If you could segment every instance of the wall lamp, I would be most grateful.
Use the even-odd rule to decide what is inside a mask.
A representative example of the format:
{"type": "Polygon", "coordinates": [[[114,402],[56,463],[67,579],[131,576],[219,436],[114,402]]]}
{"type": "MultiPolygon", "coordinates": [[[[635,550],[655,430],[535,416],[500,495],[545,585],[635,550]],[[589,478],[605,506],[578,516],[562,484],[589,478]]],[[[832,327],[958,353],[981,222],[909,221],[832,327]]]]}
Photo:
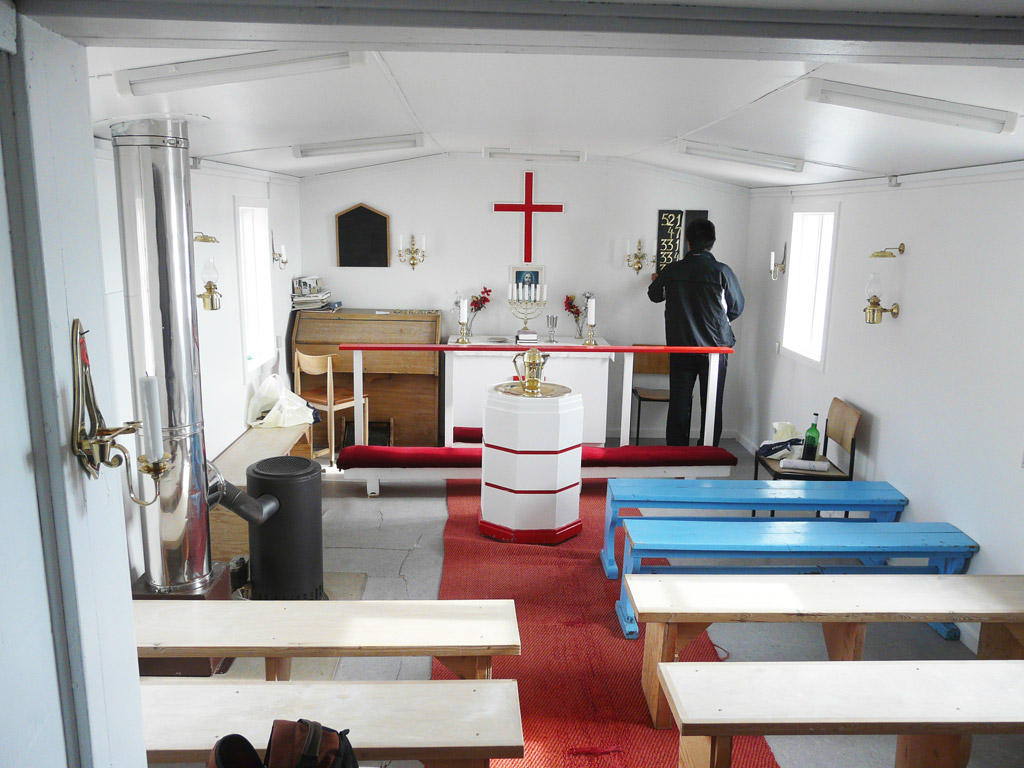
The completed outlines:
{"type": "Polygon", "coordinates": [[[770,273],[772,281],[777,281],[781,275],[785,273],[786,269],[787,251],[788,243],[785,243],[781,262],[776,262],[774,250],[770,252],[770,273]]]}
{"type": "Polygon", "coordinates": [[[427,256],[425,249],[425,235],[421,235],[421,244],[418,248],[416,244],[415,235],[411,235],[410,240],[410,247],[404,248],[404,238],[400,236],[400,248],[398,254],[399,260],[403,263],[408,263],[414,271],[416,266],[424,262],[427,256]]]}
{"type": "Polygon", "coordinates": [[[900,311],[898,303],[893,303],[890,308],[883,307],[879,297],[882,291],[881,281],[876,273],[870,273],[865,292],[868,302],[868,306],[864,308],[865,320],[866,324],[877,324],[881,323],[884,313],[890,313],[893,319],[899,317],[900,311]]]}
{"type": "Polygon", "coordinates": [[[871,254],[871,258],[893,258],[898,253],[902,255],[905,251],[905,244],[901,242],[898,246],[884,249],[876,251],[871,254]]]}
{"type": "Polygon", "coordinates": [[[271,230],[271,242],[272,262],[279,267],[283,271],[288,263],[288,260],[284,244],[279,247],[275,246],[273,234],[271,230]]]}
{"type": "Polygon", "coordinates": [[[642,244],[642,239],[638,239],[635,252],[627,254],[625,258],[626,264],[638,274],[648,262],[649,256],[643,251],[642,244]]]}
{"type": "MultiPolygon", "coordinates": [[[[205,283],[204,291],[195,297],[202,299],[204,310],[215,311],[221,309],[221,295],[217,289],[217,282],[219,275],[212,252],[203,269],[201,277],[205,283]]],[[[193,238],[194,242],[219,244],[219,240],[211,235],[196,231],[193,238]]]]}

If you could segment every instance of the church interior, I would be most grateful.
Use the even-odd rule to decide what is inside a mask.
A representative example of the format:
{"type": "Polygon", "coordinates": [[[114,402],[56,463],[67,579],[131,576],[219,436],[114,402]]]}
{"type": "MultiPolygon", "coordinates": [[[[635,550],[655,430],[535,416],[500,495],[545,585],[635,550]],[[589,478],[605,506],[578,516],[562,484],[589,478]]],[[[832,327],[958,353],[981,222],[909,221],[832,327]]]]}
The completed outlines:
{"type": "Polygon", "coordinates": [[[252,722],[262,750],[273,718],[341,714],[361,765],[413,768],[691,766],[750,768],[1024,766],[1024,533],[1017,517],[1024,492],[1024,447],[1000,436],[1024,434],[1024,411],[1012,403],[1023,373],[1024,216],[1024,2],[913,0],[898,11],[877,0],[407,2],[95,2],[0,0],[0,274],[5,396],[18,459],[2,471],[13,504],[0,552],[1,766],[200,766],[227,723],[252,722]],[[669,378],[665,305],[647,297],[655,274],[687,253],[684,225],[706,217],[716,225],[712,256],[733,271],[746,301],[730,326],[736,342],[703,350],[724,377],[720,446],[696,386],[687,448],[665,445],[669,378]],[[815,419],[829,477],[760,459],[761,445],[804,434],[815,419]],[[292,601],[257,594],[257,575],[284,561],[292,573],[312,563],[315,593],[292,601]],[[217,644],[189,625],[228,605],[234,609],[217,644]],[[279,491],[285,458],[305,471],[303,490],[279,491]],[[285,612],[250,628],[243,612],[265,600],[285,612]],[[328,638],[326,620],[371,634],[374,641],[328,638]],[[288,505],[311,508],[301,531],[282,527],[288,505]],[[252,574],[252,591],[234,590],[239,567],[252,574]]]}

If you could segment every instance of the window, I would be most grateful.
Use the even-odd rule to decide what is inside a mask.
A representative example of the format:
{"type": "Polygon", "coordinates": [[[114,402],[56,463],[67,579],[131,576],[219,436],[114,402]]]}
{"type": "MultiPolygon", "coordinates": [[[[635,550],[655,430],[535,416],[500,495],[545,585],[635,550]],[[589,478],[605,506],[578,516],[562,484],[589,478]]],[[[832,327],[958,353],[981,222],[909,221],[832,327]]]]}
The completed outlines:
{"type": "Polygon", "coordinates": [[[832,210],[804,211],[794,212],[787,269],[787,289],[782,346],[788,352],[821,365],[823,360],[831,266],[838,208],[832,210]]]}
{"type": "Polygon", "coordinates": [[[241,293],[242,337],[247,375],[276,357],[273,323],[271,284],[271,262],[268,208],[266,202],[245,203],[236,199],[236,218],[238,230],[238,241],[239,285],[241,293]]]}

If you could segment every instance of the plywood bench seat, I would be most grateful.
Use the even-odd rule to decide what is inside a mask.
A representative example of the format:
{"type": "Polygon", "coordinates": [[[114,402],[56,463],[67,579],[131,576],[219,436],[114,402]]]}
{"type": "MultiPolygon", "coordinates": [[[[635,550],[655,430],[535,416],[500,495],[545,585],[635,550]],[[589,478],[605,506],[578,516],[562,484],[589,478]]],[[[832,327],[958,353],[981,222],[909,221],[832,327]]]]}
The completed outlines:
{"type": "Polygon", "coordinates": [[[771,510],[774,519],[797,519],[787,513],[830,510],[863,513],[871,522],[895,522],[908,502],[907,498],[888,482],[854,481],[839,484],[802,480],[752,481],[740,480],[664,479],[609,479],[607,491],[604,546],[600,557],[607,577],[613,579],[619,575],[614,556],[614,532],[622,523],[621,510],[625,508],[652,508],[677,510],[679,514],[659,514],[657,519],[751,520],[750,516],[700,517],[693,514],[693,510],[771,510]]]}
{"type": "Polygon", "coordinates": [[[654,724],[663,729],[671,726],[670,714],[658,680],[657,664],[673,661],[682,650],[713,623],[775,622],[821,622],[828,654],[832,661],[853,661],[862,659],[867,624],[882,622],[981,622],[978,656],[985,659],[1024,659],[1024,576],[885,574],[795,575],[781,574],[721,575],[695,574],[628,574],[623,585],[638,622],[646,624],[642,685],[654,724]]]}
{"type": "Polygon", "coordinates": [[[898,734],[896,768],[963,768],[969,760],[971,736],[976,733],[1024,733],[1024,661],[864,661],[859,662],[681,663],[659,664],[658,673],[680,733],[679,768],[729,768],[732,736],[738,735],[898,734]]]}
{"type": "Polygon", "coordinates": [[[243,735],[263,754],[274,719],[313,719],[335,729],[350,729],[349,737],[360,761],[420,760],[430,768],[486,768],[490,758],[523,758],[524,745],[517,684],[514,680],[375,682],[303,682],[219,681],[149,679],[142,681],[144,739],[150,763],[200,762],[204,764],[217,739],[232,732],[243,735]]]}
{"type": "Polygon", "coordinates": [[[518,655],[522,650],[513,600],[268,601],[212,601],[166,600],[133,602],[137,650],[140,657],[265,657],[268,680],[288,680],[291,658],[361,656],[434,656],[460,677],[473,679],[490,678],[494,655],[518,655]]]}
{"type": "Polygon", "coordinates": [[[979,548],[976,542],[954,526],[946,523],[866,523],[851,521],[782,521],[758,519],[743,523],[634,518],[626,520],[621,593],[615,607],[625,636],[630,639],[639,636],[636,620],[625,586],[626,574],[645,572],[671,573],[961,573],[966,571],[971,557],[979,548]],[[692,559],[722,559],[735,562],[724,565],[645,565],[642,560],[651,558],[692,559]],[[895,559],[910,558],[926,562],[909,564],[891,562],[895,559]],[[797,562],[780,564],[779,559],[797,562]],[[766,565],[752,562],[766,559],[766,565]]]}
{"type": "MultiPolygon", "coordinates": [[[[366,482],[368,496],[378,496],[380,480],[417,481],[433,479],[477,479],[481,477],[483,446],[435,447],[348,446],[339,451],[337,466],[343,473],[342,481],[366,482]]],[[[582,478],[638,477],[728,477],[738,459],[723,448],[708,446],[623,446],[607,448],[583,445],[581,455],[582,478]]]]}

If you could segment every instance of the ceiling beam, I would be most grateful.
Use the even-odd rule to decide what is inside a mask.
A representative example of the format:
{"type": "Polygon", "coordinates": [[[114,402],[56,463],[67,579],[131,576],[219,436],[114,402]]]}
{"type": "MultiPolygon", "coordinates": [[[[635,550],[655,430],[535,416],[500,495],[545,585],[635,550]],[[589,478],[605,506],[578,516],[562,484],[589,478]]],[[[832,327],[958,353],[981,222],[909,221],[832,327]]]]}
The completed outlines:
{"type": "Polygon", "coordinates": [[[337,46],[352,50],[482,51],[835,61],[980,64],[1008,66],[1024,65],[1024,16],[858,12],[835,10],[801,11],[759,8],[739,8],[640,2],[585,2],[581,0],[451,0],[429,3],[406,0],[339,0],[326,7],[322,0],[18,0],[18,10],[51,29],[85,45],[172,46],[239,48],[337,46]]]}

